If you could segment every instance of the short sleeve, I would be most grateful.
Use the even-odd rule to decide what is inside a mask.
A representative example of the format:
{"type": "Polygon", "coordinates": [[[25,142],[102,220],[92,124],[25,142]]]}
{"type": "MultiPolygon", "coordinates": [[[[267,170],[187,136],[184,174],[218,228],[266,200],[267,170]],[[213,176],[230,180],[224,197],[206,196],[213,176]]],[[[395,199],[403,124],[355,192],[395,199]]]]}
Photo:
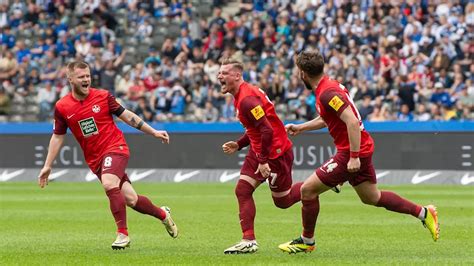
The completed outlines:
{"type": "Polygon", "coordinates": [[[320,96],[320,101],[327,113],[328,112],[336,112],[338,116],[344,111],[349,104],[347,97],[343,95],[344,94],[335,90],[325,90],[320,96]]]}
{"type": "Polygon", "coordinates": [[[109,92],[108,95],[108,100],[109,112],[114,115],[119,116],[125,111],[125,108],[119,104],[114,96],[109,92]]]}
{"type": "Polygon", "coordinates": [[[245,116],[249,122],[251,122],[254,126],[258,126],[262,121],[266,120],[265,113],[262,102],[258,97],[252,96],[248,96],[241,101],[240,108],[239,112],[245,116]]]}
{"type": "Polygon", "coordinates": [[[53,133],[59,135],[63,135],[67,133],[67,129],[68,127],[66,121],[64,117],[59,111],[57,107],[56,107],[54,111],[54,118],[53,129],[53,133]]]}

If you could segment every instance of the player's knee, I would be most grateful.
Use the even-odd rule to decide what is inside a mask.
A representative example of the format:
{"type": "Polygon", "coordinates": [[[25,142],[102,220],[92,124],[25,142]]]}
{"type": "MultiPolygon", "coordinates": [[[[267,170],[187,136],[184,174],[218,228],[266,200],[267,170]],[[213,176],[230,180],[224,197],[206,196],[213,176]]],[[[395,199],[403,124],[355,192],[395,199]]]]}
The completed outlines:
{"type": "Polygon", "coordinates": [[[375,196],[377,195],[369,195],[361,197],[360,196],[360,200],[365,204],[370,205],[375,205],[377,204],[379,199],[377,199],[379,198],[375,196]]]}
{"type": "Polygon", "coordinates": [[[135,196],[127,196],[125,197],[127,206],[133,208],[137,204],[138,198],[137,196],[133,197],[135,196]]]}
{"type": "Polygon", "coordinates": [[[277,197],[273,197],[273,201],[275,206],[282,209],[286,209],[290,207],[292,205],[290,199],[289,200],[289,195],[282,197],[275,198],[277,197]]]}
{"type": "Polygon", "coordinates": [[[316,199],[318,195],[314,189],[310,186],[308,184],[304,183],[301,188],[301,200],[312,200],[316,199]]]}
{"type": "Polygon", "coordinates": [[[119,180],[116,176],[108,174],[104,174],[101,180],[103,188],[107,191],[116,187],[119,187],[120,185],[120,178],[119,180]]]}
{"type": "Polygon", "coordinates": [[[113,182],[102,182],[102,185],[105,191],[108,191],[114,188],[118,187],[118,185],[113,182]]]}
{"type": "Polygon", "coordinates": [[[244,198],[251,197],[255,188],[249,183],[248,182],[243,180],[239,180],[235,189],[235,194],[237,197],[238,198],[244,198]]]}

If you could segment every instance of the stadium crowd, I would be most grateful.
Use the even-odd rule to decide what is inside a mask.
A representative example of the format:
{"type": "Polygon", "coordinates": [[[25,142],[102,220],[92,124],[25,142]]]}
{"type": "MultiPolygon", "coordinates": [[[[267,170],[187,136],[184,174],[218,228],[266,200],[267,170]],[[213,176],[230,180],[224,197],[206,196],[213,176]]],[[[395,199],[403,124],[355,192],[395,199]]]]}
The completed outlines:
{"type": "Polygon", "coordinates": [[[474,3],[467,0],[407,0],[403,1],[373,0],[350,1],[344,0],[241,0],[234,12],[223,12],[224,1],[151,0],[147,1],[98,0],[58,1],[39,0],[21,1],[0,0],[0,119],[4,121],[43,121],[51,119],[55,101],[69,92],[64,66],[71,60],[80,59],[90,64],[93,77],[93,86],[110,90],[124,106],[134,111],[148,121],[235,121],[235,112],[231,95],[220,95],[220,85],[217,79],[220,58],[230,57],[240,60],[246,65],[244,79],[260,86],[274,103],[278,114],[285,120],[308,120],[316,116],[315,97],[299,80],[293,58],[301,49],[319,49],[327,61],[326,70],[328,75],[346,85],[350,91],[363,119],[370,121],[474,120],[474,3]]]}

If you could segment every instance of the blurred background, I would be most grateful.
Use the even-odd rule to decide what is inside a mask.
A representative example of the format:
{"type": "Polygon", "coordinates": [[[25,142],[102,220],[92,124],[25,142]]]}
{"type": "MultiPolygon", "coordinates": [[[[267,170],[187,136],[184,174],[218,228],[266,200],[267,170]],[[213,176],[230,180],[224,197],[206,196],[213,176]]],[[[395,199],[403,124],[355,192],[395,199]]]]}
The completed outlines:
{"type": "MultiPolygon", "coordinates": [[[[135,112],[155,127],[170,131],[172,144],[167,146],[142,136],[134,129],[120,123],[132,151],[129,174],[132,180],[173,181],[193,180],[226,182],[235,179],[247,151],[243,150],[236,156],[222,156],[221,145],[226,141],[239,138],[244,128],[236,121],[232,95],[221,95],[217,77],[220,59],[230,56],[245,63],[244,79],[265,90],[282,120],[301,122],[317,117],[314,92],[304,89],[293,60],[302,49],[318,49],[326,59],[326,73],[347,87],[377,145],[374,160],[380,182],[417,184],[422,182],[468,184],[473,183],[474,103],[474,2],[466,0],[403,1],[371,0],[352,1],[342,0],[243,0],[239,1],[197,0],[101,1],[97,0],[59,1],[46,0],[0,1],[0,138],[2,150],[0,154],[0,180],[34,180],[45,159],[55,102],[70,91],[65,74],[65,65],[72,60],[84,60],[91,66],[93,87],[109,90],[127,108],[135,112]]],[[[295,158],[294,180],[302,179],[337,152],[325,131],[293,139],[295,158]]],[[[96,180],[88,171],[77,143],[69,136],[56,162],[57,171],[53,178],[63,176],[72,181],[96,180]]]]}
{"type": "Polygon", "coordinates": [[[235,114],[231,96],[220,95],[217,77],[221,57],[232,57],[243,61],[246,67],[244,78],[265,90],[283,120],[308,120],[316,115],[314,94],[306,90],[298,78],[293,58],[300,50],[310,48],[320,50],[327,62],[326,71],[333,78],[338,80],[349,88],[364,120],[371,121],[423,121],[474,120],[473,58],[474,54],[474,3],[467,0],[411,1],[366,0],[358,1],[336,0],[243,0],[239,1],[197,0],[102,1],[96,0],[61,1],[43,0],[20,1],[2,0],[0,4],[0,121],[50,121],[55,102],[69,92],[64,66],[71,60],[84,60],[91,65],[94,87],[110,90],[126,107],[136,112],[147,121],[195,121],[200,122],[235,121],[235,114]]]}

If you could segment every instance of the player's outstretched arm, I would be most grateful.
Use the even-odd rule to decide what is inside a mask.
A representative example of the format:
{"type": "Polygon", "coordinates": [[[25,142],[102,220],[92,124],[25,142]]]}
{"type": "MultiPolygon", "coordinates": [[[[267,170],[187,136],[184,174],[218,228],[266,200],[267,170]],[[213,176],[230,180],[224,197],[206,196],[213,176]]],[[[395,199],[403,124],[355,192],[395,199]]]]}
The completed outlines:
{"type": "Polygon", "coordinates": [[[287,132],[290,136],[295,136],[303,132],[307,131],[318,130],[326,127],[327,126],[323,119],[319,116],[314,119],[301,124],[286,124],[285,128],[287,132]]]}
{"type": "Polygon", "coordinates": [[[129,125],[140,130],[145,133],[153,136],[162,140],[162,144],[163,143],[169,144],[169,136],[167,132],[166,131],[162,131],[156,130],[145,122],[137,115],[129,110],[125,110],[119,117],[120,119],[129,125]]]}
{"type": "Polygon", "coordinates": [[[39,174],[38,179],[38,183],[41,188],[45,188],[43,187],[48,184],[48,179],[52,169],[52,165],[59,152],[59,151],[62,146],[64,142],[65,135],[63,135],[53,134],[50,140],[48,151],[45,163],[39,174]]]}
{"type": "Polygon", "coordinates": [[[223,151],[224,153],[228,154],[232,154],[236,152],[238,150],[239,146],[237,142],[233,141],[228,141],[222,145],[223,151]]]}
{"type": "Polygon", "coordinates": [[[247,134],[245,133],[236,141],[229,141],[223,144],[222,146],[224,153],[228,154],[232,154],[239,150],[250,145],[250,140],[247,134]]]}

